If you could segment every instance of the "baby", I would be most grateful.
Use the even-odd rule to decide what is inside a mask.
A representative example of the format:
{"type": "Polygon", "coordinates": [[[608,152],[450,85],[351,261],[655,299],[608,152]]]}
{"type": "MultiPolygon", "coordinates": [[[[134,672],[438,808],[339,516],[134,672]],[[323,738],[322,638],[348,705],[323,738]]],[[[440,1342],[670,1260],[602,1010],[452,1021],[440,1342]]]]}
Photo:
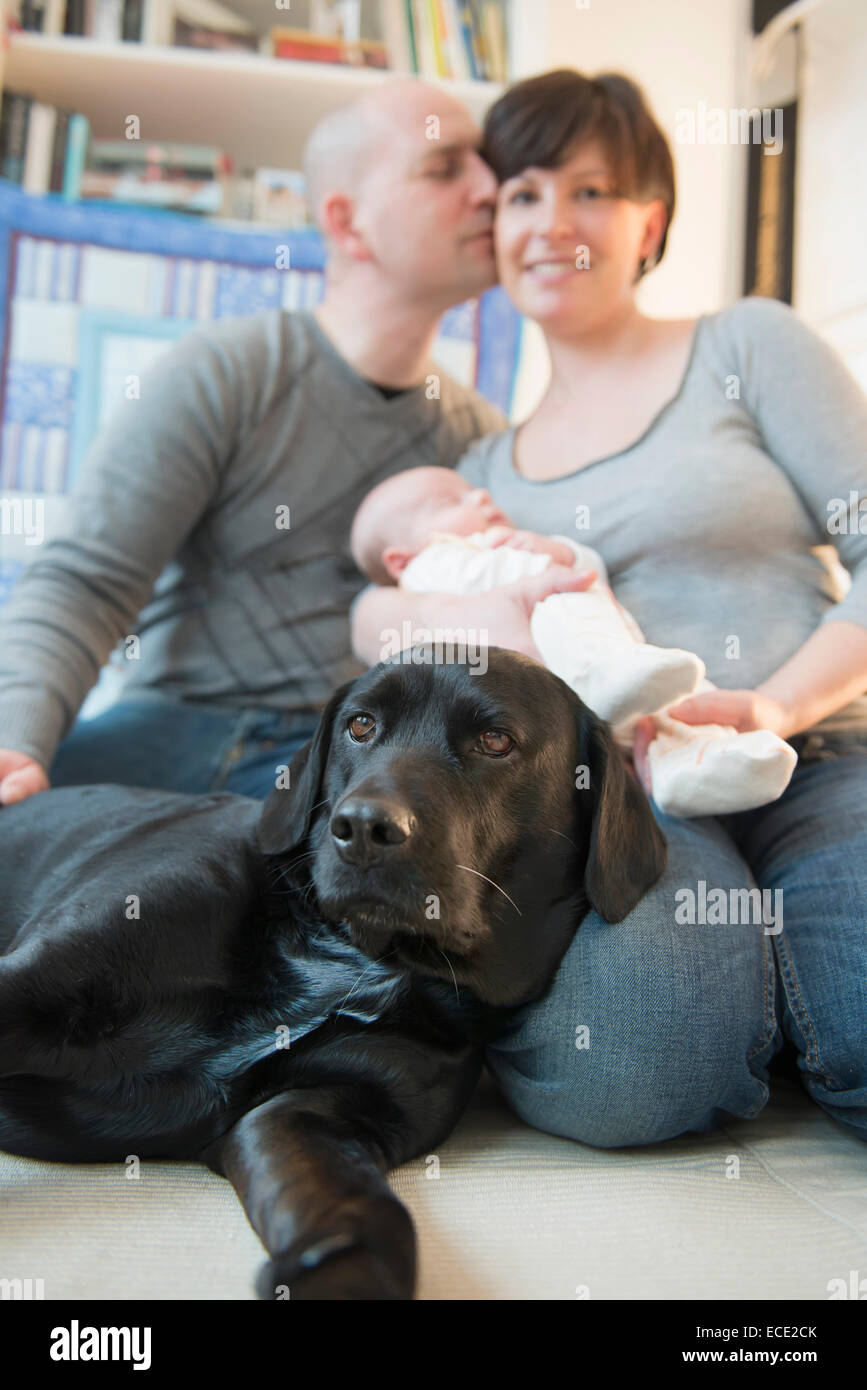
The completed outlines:
{"type": "Polygon", "coordinates": [[[546,536],[515,529],[483,489],[473,489],[459,474],[447,468],[423,467],[398,473],[372,489],[356,512],[349,541],[356,564],[374,583],[395,583],[412,592],[477,593],[540,573],[554,562],[596,571],[597,577],[587,590],[550,595],[535,606],[530,623],[531,634],[546,666],[569,685],[587,706],[610,724],[620,745],[629,750],[636,721],[644,715],[655,715],[656,734],[647,751],[653,797],[660,809],[674,816],[700,816],[746,810],[775,800],[787,786],[798,758],[793,748],[768,729],[741,733],[726,725],[689,725],[666,716],[668,705],[714,687],[705,677],[705,664],[691,652],[646,644],[636,621],[614,598],[600,554],[564,536],[546,536]]]}

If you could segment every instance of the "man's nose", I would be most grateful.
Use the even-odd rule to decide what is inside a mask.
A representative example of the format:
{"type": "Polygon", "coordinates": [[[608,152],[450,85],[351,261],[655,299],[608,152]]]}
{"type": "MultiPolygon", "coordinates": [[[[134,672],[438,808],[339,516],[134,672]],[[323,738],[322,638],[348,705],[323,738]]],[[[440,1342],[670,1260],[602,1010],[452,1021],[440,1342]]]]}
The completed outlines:
{"type": "Polygon", "coordinates": [[[498,189],[498,182],[496,176],[490,166],[477,152],[473,152],[471,159],[471,195],[474,203],[495,207],[498,189]]]}
{"type": "Polygon", "coordinates": [[[343,861],[359,868],[366,868],[381,864],[401,850],[411,837],[415,826],[414,818],[406,805],[398,798],[388,796],[350,795],[343,800],[333,814],[330,824],[331,835],[338,854],[343,861]]]}

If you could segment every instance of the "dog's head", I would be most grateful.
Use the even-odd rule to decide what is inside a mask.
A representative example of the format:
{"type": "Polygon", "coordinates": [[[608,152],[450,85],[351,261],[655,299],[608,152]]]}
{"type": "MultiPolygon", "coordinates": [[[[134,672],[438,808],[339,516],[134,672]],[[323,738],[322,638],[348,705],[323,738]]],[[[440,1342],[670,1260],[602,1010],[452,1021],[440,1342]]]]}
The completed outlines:
{"type": "Polygon", "coordinates": [[[609,922],[621,921],[662,873],[666,845],[642,790],[630,775],[608,729],[560,680],[537,663],[512,651],[489,647],[484,675],[463,664],[437,664],[383,663],[334,692],[314,736],[289,765],[289,786],[267,798],[259,826],[259,847],[265,855],[280,855],[288,878],[312,883],[323,917],[346,924],[358,948],[418,973],[463,984],[488,1004],[510,1005],[538,998],[550,983],[581,919],[591,906],[609,922]]]}

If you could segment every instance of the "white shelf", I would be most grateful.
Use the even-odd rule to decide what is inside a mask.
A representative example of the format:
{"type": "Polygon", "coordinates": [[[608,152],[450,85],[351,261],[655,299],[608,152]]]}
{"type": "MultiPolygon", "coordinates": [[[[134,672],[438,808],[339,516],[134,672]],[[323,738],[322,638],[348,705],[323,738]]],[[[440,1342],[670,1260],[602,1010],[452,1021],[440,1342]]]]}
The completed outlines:
{"type": "MultiPolygon", "coordinates": [[[[212,52],[168,46],[156,47],[132,43],[104,43],[76,37],[52,38],[18,32],[9,35],[3,86],[35,96],[36,100],[86,114],[96,137],[123,138],[125,118],[132,114],[140,118],[142,139],[158,141],[176,140],[216,146],[231,155],[239,169],[261,166],[299,168],[306,136],[322,116],[372,87],[406,75],[389,71],[268,58],[257,54],[212,52]]],[[[453,93],[479,118],[502,90],[501,84],[440,80],[434,84],[453,93]]]]}

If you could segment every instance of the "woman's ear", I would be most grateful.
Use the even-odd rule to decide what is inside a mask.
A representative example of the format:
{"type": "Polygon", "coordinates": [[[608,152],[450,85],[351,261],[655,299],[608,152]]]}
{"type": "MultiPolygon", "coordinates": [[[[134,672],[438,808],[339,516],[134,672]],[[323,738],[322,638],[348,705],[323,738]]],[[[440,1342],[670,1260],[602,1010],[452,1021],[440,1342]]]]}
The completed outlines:
{"type": "Polygon", "coordinates": [[[400,575],[413,557],[411,553],[394,547],[387,547],[382,553],[382,564],[391,579],[397,581],[400,575]]]}
{"type": "Polygon", "coordinates": [[[296,752],[289,766],[286,786],[275,787],[266,800],[258,823],[257,840],[260,851],[267,855],[288,855],[301,846],[309,833],[313,810],[321,798],[321,786],[331,744],[334,720],[337,710],[354,682],[345,683],[334,692],[324,709],[312,739],[296,752]]]}
{"type": "Polygon", "coordinates": [[[667,858],[666,842],[653,815],[648,799],[635,778],[631,775],[607,725],[582,704],[578,717],[579,761],[587,768],[591,803],[591,821],[589,847],[585,870],[585,890],[592,907],[608,922],[617,923],[627,916],[663,873],[667,858]]]}
{"type": "Polygon", "coordinates": [[[664,239],[668,221],[668,211],[662,199],[654,199],[644,208],[644,230],[640,247],[639,261],[642,265],[647,262],[647,269],[652,268],[656,263],[664,239]]]}

